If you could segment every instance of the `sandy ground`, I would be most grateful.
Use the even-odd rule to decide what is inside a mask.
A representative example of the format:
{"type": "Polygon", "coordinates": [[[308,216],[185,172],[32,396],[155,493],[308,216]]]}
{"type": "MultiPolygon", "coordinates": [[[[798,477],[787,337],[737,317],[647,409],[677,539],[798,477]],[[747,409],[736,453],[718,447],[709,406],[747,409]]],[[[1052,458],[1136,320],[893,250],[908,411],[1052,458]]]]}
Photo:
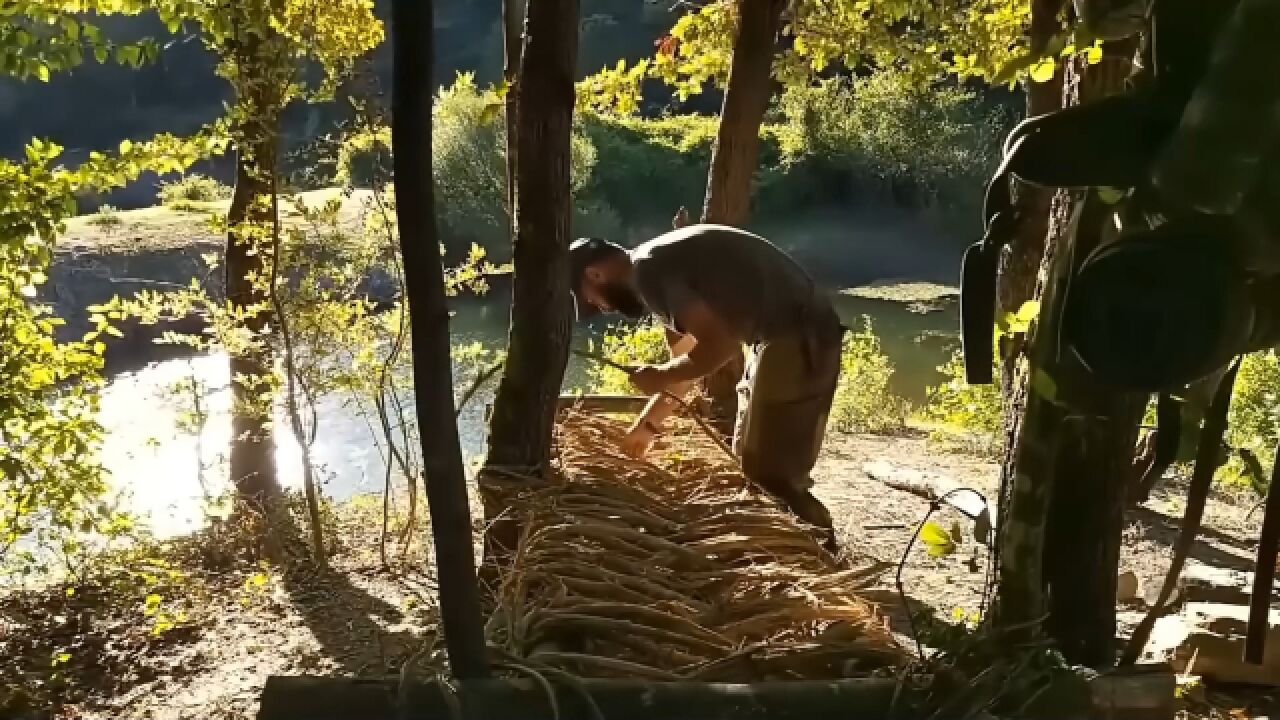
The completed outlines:
{"type": "MultiPolygon", "coordinates": [[[[337,533],[344,543],[327,571],[302,565],[265,573],[250,565],[184,579],[171,609],[187,613],[175,629],[156,635],[136,604],[105,608],[90,588],[69,597],[59,588],[38,595],[12,594],[0,600],[0,690],[15,681],[63,704],[61,715],[20,715],[0,701],[0,717],[133,718],[249,718],[255,712],[257,695],[269,674],[379,675],[397,671],[406,658],[432,640],[434,584],[420,545],[386,571],[377,556],[380,501],[367,499],[342,512],[337,533]],[[64,651],[69,657],[51,669],[51,663],[64,651]]],[[[943,478],[995,497],[996,466],[980,458],[944,452],[922,437],[835,436],[829,440],[815,475],[815,491],[832,509],[846,552],[897,564],[917,525],[929,508],[928,501],[869,477],[863,469],[868,462],[943,478]]],[[[920,545],[907,555],[902,583],[911,603],[924,603],[946,618],[958,607],[970,612],[979,608],[985,585],[986,551],[968,538],[952,555],[931,559],[920,545]]],[[[1146,588],[1156,588],[1167,566],[1170,545],[1180,522],[1179,482],[1170,480],[1150,503],[1129,513],[1121,569],[1134,571],[1146,588]]],[[[1257,536],[1259,517],[1247,518],[1252,502],[1218,493],[1210,502],[1206,532],[1194,550],[1192,562],[1237,570],[1251,566],[1250,539],[1257,536]]],[[[909,637],[890,572],[872,599],[882,602],[902,637],[909,637]]],[[[946,528],[956,522],[970,539],[971,525],[960,513],[943,509],[936,518],[946,528]]],[[[1122,612],[1122,625],[1134,622],[1142,613],[1136,606],[1122,612]]]]}

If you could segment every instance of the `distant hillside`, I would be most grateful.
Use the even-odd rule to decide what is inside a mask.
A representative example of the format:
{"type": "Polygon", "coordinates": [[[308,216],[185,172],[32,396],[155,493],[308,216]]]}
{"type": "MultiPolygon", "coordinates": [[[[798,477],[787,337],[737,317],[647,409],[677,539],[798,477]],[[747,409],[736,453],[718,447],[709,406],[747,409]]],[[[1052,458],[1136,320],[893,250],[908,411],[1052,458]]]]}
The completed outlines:
{"type": "MultiPolygon", "coordinates": [[[[190,32],[171,36],[154,18],[108,18],[101,24],[114,40],[152,36],[168,44],[157,64],[138,70],[90,62],[47,83],[0,80],[0,154],[14,156],[32,136],[49,137],[66,147],[71,162],[93,149],[112,147],[124,138],[142,138],[161,131],[186,132],[218,116],[227,97],[225,82],[213,75],[213,57],[190,32]]],[[[636,59],[652,53],[653,43],[674,21],[669,2],[647,0],[583,0],[580,70],[585,75],[621,58],[636,59]]],[[[458,71],[474,71],[482,84],[496,80],[501,71],[500,0],[436,0],[437,83],[449,83],[458,71]]],[[[286,133],[293,142],[328,131],[347,108],[344,102],[325,107],[299,108],[286,120],[286,133]]],[[[383,46],[372,59],[372,72],[383,88],[389,86],[389,47],[383,46]]],[[[378,15],[388,22],[389,2],[377,0],[378,15]]],[[[214,166],[213,173],[224,174],[225,170],[214,166]]]]}

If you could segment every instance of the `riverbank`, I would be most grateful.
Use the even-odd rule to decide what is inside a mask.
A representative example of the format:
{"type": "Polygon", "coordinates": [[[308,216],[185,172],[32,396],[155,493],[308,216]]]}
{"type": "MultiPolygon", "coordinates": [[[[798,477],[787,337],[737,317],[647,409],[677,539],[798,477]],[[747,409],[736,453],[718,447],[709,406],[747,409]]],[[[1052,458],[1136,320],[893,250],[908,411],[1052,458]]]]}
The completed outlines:
{"type": "MultiPolygon", "coordinates": [[[[84,215],[69,220],[59,241],[40,296],[66,324],[58,329],[60,339],[79,339],[89,328],[89,307],[117,296],[127,297],[144,290],[159,291],[189,286],[193,279],[213,298],[222,298],[222,259],[226,239],[209,224],[210,217],[225,217],[228,200],[209,202],[185,202],[177,208],[164,206],[84,215]]],[[[939,233],[931,223],[917,213],[885,207],[813,211],[787,221],[754,228],[787,250],[824,285],[834,290],[895,278],[942,287],[955,284],[962,245],[939,233]]],[[[152,342],[166,331],[199,333],[203,324],[193,316],[178,322],[146,327],[130,320],[121,324],[123,338],[106,338],[108,373],[137,369],[147,363],[182,356],[184,349],[152,342]]],[[[371,191],[331,188],[300,193],[296,199],[313,208],[338,199],[337,227],[354,232],[361,227],[367,214],[379,208],[371,191]]],[[[376,301],[392,301],[396,291],[388,277],[369,277],[367,292],[376,301]]],[[[638,243],[664,228],[630,228],[619,241],[638,243]]],[[[290,202],[282,204],[283,224],[297,228],[303,220],[290,202]]],[[[503,297],[506,288],[502,279],[490,283],[496,297],[503,297]]],[[[454,259],[460,262],[465,254],[461,248],[454,259]]],[[[884,296],[889,302],[902,299],[884,296]]]]}

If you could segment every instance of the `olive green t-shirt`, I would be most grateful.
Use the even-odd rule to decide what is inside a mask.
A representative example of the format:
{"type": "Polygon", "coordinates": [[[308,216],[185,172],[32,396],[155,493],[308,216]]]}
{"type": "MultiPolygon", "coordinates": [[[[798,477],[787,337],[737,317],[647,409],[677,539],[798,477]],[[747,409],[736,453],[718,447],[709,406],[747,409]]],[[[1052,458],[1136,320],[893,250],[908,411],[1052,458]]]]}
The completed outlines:
{"type": "Polygon", "coordinates": [[[684,303],[694,298],[704,302],[746,343],[760,343],[822,323],[839,321],[826,295],[791,257],[761,236],[724,225],[698,224],[668,232],[631,250],[635,286],[646,306],[668,327],[683,332],[674,319],[684,303]]]}

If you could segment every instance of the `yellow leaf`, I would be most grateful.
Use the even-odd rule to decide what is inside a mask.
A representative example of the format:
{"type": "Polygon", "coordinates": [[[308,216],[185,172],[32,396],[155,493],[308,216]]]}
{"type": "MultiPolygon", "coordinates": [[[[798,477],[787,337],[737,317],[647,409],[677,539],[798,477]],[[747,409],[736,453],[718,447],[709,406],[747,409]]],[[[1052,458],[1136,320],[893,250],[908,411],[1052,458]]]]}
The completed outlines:
{"type": "Polygon", "coordinates": [[[1087,63],[1091,65],[1099,63],[1103,56],[1103,50],[1100,43],[1096,43],[1084,51],[1084,56],[1087,63]]]}
{"type": "Polygon", "coordinates": [[[919,538],[925,544],[929,557],[943,557],[955,552],[956,546],[950,533],[936,522],[928,521],[921,528],[919,532],[919,538]]]}
{"type": "Polygon", "coordinates": [[[1052,57],[1045,57],[1032,65],[1030,69],[1030,77],[1035,82],[1046,82],[1052,79],[1054,75],[1056,64],[1052,57]]]}

